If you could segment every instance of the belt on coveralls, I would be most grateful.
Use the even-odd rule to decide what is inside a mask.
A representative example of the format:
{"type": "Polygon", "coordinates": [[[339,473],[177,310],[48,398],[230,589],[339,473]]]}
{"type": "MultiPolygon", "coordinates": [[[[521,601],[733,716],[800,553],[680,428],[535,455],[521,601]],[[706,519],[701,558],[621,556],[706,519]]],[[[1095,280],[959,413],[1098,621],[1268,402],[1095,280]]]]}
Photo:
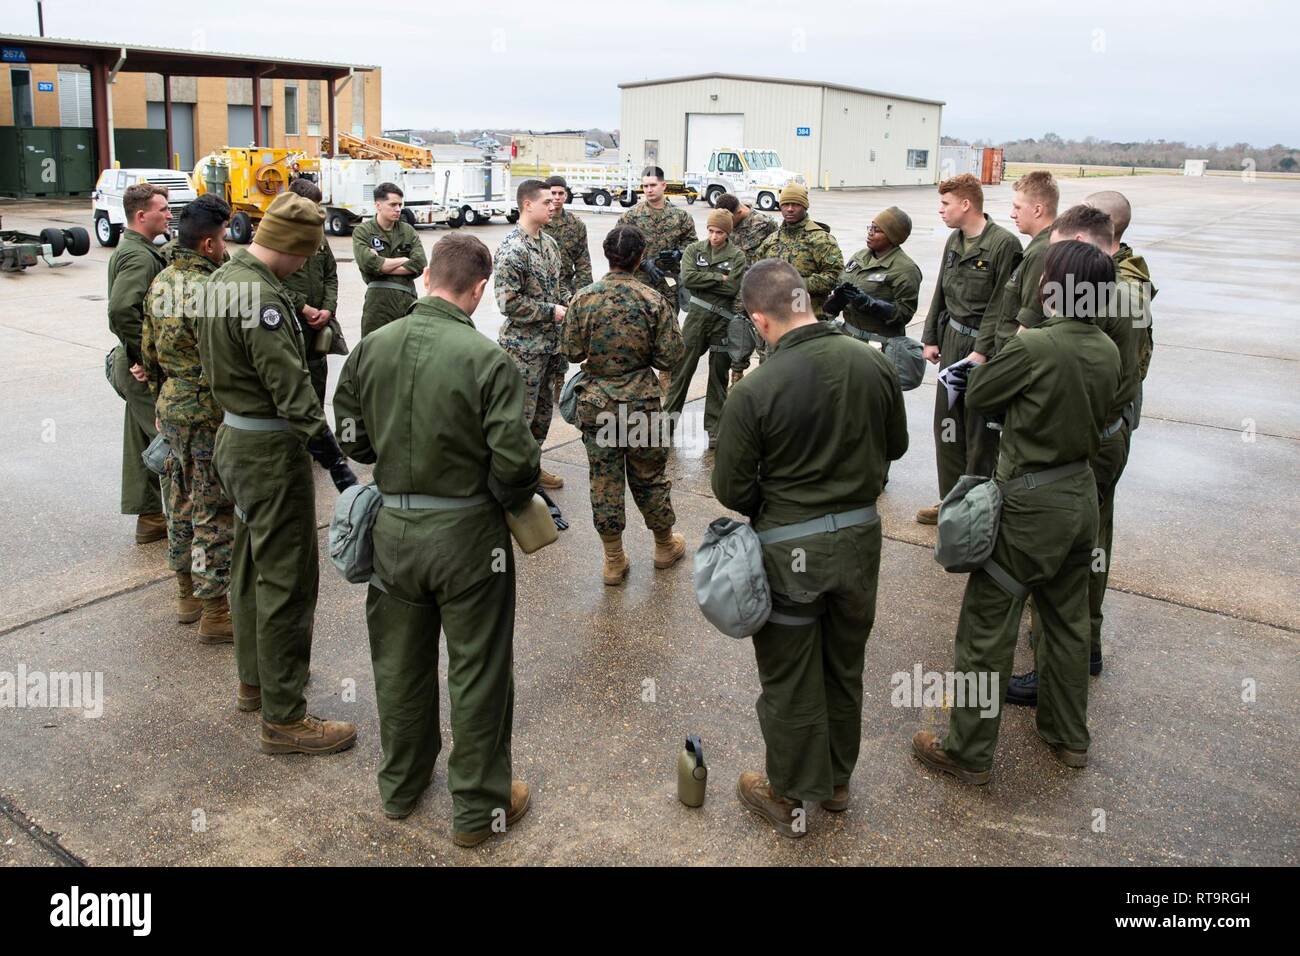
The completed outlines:
{"type": "Polygon", "coordinates": [[[393,280],[375,280],[367,283],[367,288],[372,288],[393,289],[404,292],[416,299],[416,292],[409,285],[393,280]]]}

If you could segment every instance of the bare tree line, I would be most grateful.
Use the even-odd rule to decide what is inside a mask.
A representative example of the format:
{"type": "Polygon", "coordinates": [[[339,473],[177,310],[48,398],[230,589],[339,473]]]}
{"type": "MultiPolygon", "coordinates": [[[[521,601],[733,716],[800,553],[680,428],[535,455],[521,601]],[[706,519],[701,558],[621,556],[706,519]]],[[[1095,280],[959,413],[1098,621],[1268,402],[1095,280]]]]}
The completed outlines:
{"type": "Polygon", "coordinates": [[[1261,148],[1243,142],[1224,147],[1214,142],[1206,146],[1190,145],[1182,141],[1150,140],[1142,142],[1112,142],[1089,136],[1081,140],[1066,140],[1053,133],[1048,133],[1038,139],[1028,138],[998,143],[987,140],[968,141],[946,136],[941,139],[944,145],[1000,146],[1007,162],[1016,162],[1167,168],[1181,168],[1185,159],[1206,159],[1210,169],[1239,171],[1253,162],[1253,168],[1260,171],[1300,172],[1300,149],[1279,144],[1261,148]]]}

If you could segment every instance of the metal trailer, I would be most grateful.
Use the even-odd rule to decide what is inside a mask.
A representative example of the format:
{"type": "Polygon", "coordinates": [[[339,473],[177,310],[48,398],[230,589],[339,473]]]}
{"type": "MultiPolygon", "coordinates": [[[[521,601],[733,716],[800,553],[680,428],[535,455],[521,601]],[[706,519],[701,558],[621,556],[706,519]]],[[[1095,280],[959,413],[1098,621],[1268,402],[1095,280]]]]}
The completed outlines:
{"type": "MultiPolygon", "coordinates": [[[[551,167],[551,173],[565,178],[570,195],[570,201],[579,196],[585,204],[600,207],[609,207],[615,200],[624,208],[634,206],[642,194],[640,168],[629,161],[622,164],[556,164],[551,167]]],[[[692,205],[700,194],[685,182],[669,180],[666,184],[665,194],[682,196],[692,205]]]]}
{"type": "Polygon", "coordinates": [[[403,190],[402,218],[413,226],[446,224],[451,216],[446,206],[438,202],[435,193],[433,177],[430,170],[409,167],[396,160],[320,158],[316,172],[317,182],[322,192],[322,204],[326,213],[325,229],[333,236],[348,236],[357,224],[375,215],[374,189],[379,183],[392,182],[403,190]]]}
{"type": "Polygon", "coordinates": [[[519,217],[513,198],[509,193],[511,182],[509,163],[486,154],[481,160],[434,162],[431,168],[434,193],[449,212],[448,225],[452,227],[485,223],[495,216],[503,216],[511,223],[519,217]]]}
{"type": "Polygon", "coordinates": [[[19,272],[41,261],[54,268],[70,265],[69,261],[52,261],[66,251],[71,256],[83,256],[89,251],[90,241],[88,232],[79,226],[66,229],[48,227],[36,235],[16,230],[0,230],[0,272],[19,272]]]}

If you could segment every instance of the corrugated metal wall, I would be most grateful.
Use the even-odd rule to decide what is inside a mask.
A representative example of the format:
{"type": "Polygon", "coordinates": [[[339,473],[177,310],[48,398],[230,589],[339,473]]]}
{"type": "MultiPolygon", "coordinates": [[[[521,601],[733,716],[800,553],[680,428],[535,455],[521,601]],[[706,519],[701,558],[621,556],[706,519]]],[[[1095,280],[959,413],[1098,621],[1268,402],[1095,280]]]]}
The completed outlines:
{"type": "Polygon", "coordinates": [[[621,144],[623,158],[643,163],[646,140],[657,140],[660,164],[670,178],[681,178],[685,171],[686,113],[744,113],[744,147],[776,149],[786,167],[803,174],[810,184],[833,188],[846,187],[931,184],[938,181],[941,106],[827,88],[725,79],[708,79],[622,89],[621,144]],[[925,150],[926,168],[908,168],[908,150],[925,150]],[[810,136],[797,136],[798,127],[808,127],[810,136]]]}

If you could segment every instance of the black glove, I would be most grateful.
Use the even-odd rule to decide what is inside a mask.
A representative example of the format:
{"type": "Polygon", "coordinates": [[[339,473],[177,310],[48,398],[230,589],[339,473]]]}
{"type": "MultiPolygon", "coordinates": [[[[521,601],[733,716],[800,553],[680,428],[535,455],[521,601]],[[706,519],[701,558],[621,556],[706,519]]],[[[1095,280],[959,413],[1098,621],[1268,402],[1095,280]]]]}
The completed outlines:
{"type": "Polygon", "coordinates": [[[568,529],[569,525],[566,519],[564,519],[558,506],[550,497],[545,490],[539,487],[537,492],[543,499],[547,505],[548,509],[557,529],[561,531],[568,529]]]}
{"type": "Polygon", "coordinates": [[[653,261],[643,261],[641,267],[651,278],[654,282],[661,282],[665,280],[663,272],[657,267],[653,261]]]}
{"type": "Polygon", "coordinates": [[[851,283],[843,282],[834,288],[823,303],[823,312],[827,317],[832,318],[839,316],[848,302],[849,289],[857,290],[851,283]]]}
{"type": "Polygon", "coordinates": [[[673,270],[677,268],[682,257],[682,251],[677,249],[669,249],[659,252],[654,258],[655,264],[661,269],[673,270]]]}
{"type": "Polygon", "coordinates": [[[357,483],[357,478],[348,465],[333,433],[327,428],[307,442],[307,450],[314,460],[329,472],[337,490],[341,492],[347,488],[357,483]]]}

